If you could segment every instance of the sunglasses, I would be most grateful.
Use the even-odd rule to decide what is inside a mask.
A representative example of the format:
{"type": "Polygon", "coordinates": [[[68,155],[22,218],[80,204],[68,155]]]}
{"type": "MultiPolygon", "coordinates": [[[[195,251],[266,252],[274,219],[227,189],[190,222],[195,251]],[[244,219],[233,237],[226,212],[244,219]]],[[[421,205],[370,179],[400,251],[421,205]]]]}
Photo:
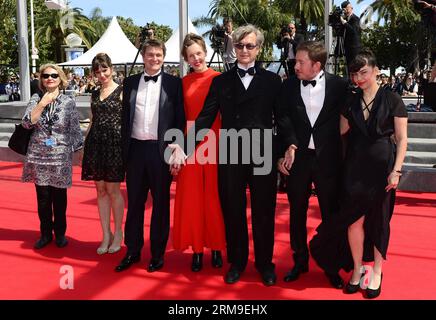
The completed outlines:
{"type": "Polygon", "coordinates": [[[234,46],[235,48],[239,50],[243,50],[245,46],[246,49],[251,51],[252,50],[256,48],[258,46],[254,44],[248,44],[236,43],[234,46]]]}
{"type": "Polygon", "coordinates": [[[42,78],[44,79],[48,79],[50,77],[54,79],[56,79],[60,76],[58,75],[60,74],[54,73],[50,74],[42,74],[42,78]]]}

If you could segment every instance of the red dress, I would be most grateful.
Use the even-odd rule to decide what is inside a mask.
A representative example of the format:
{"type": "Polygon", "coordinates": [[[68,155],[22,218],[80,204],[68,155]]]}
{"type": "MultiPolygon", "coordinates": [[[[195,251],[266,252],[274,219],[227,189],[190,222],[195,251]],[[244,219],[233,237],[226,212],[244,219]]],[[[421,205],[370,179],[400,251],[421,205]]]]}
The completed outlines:
{"type": "MultiPolygon", "coordinates": [[[[219,199],[217,171],[218,149],[218,139],[215,147],[214,164],[204,164],[192,163],[192,156],[187,159],[187,165],[182,168],[177,178],[174,215],[173,244],[175,249],[184,250],[191,246],[194,253],[201,253],[205,247],[215,250],[225,250],[225,233],[221,207],[219,199]]],[[[221,74],[209,68],[206,72],[198,73],[193,72],[183,78],[184,109],[187,121],[195,121],[202,108],[209,90],[210,85],[214,77],[221,74]]],[[[208,135],[214,133],[218,137],[221,120],[218,114],[208,135]]],[[[203,146],[203,151],[208,138],[196,147],[196,151],[203,146]]],[[[203,154],[208,157],[212,155],[202,151],[196,154],[203,154]]]]}

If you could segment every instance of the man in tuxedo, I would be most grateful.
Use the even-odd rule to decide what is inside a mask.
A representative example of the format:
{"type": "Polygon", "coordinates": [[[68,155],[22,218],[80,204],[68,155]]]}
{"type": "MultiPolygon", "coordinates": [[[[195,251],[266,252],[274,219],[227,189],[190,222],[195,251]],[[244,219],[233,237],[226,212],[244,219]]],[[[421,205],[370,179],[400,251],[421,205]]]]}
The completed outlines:
{"type": "MultiPolygon", "coordinates": [[[[278,162],[279,171],[288,176],[287,193],[290,204],[290,238],[294,261],[294,268],[285,275],[284,282],[293,281],[299,278],[300,274],[308,271],[309,253],[307,242],[307,212],[312,183],[314,183],[321,213],[322,220],[327,219],[332,215],[337,214],[339,209],[338,198],[339,176],[342,158],[342,147],[339,126],[340,110],[346,95],[347,85],[346,81],[336,76],[323,71],[327,58],[327,52],[322,43],[310,41],[301,43],[297,49],[295,70],[296,76],[285,81],[282,86],[278,104],[277,118],[279,139],[282,143],[282,157],[278,162]]],[[[337,288],[343,288],[343,282],[338,274],[327,274],[332,285],[337,288]]]]}
{"type": "Polygon", "coordinates": [[[165,132],[171,129],[183,130],[185,122],[183,103],[182,83],[180,79],[163,72],[162,67],[166,51],[164,43],[158,40],[147,39],[141,50],[144,66],[144,72],[124,79],[123,90],[122,133],[123,145],[123,156],[126,166],[126,180],[128,200],[128,208],[125,226],[125,243],[127,247],[127,254],[115,269],[118,273],[128,268],[134,263],[139,262],[142,248],[144,244],[144,237],[143,233],[145,204],[150,190],[153,200],[153,205],[151,217],[150,234],[151,259],[146,271],[153,272],[163,268],[165,250],[169,234],[170,200],[170,186],[172,177],[169,171],[169,166],[164,160],[164,152],[168,144],[164,140],[165,132]]]}
{"type": "MultiPolygon", "coordinates": [[[[276,74],[261,68],[256,63],[256,59],[264,40],[263,34],[253,25],[245,25],[236,29],[233,34],[233,38],[237,59],[236,67],[214,78],[202,110],[195,122],[195,137],[200,130],[204,133],[210,128],[218,113],[221,113],[222,125],[220,140],[218,173],[219,193],[223,213],[226,235],[228,261],[232,264],[224,279],[227,284],[237,283],[248,262],[249,244],[246,208],[246,187],[249,186],[251,198],[251,216],[254,246],[255,265],[266,287],[276,283],[275,267],[272,261],[273,255],[277,173],[275,166],[272,128],[275,102],[280,91],[281,79],[276,74]],[[258,151],[273,163],[265,170],[256,171],[261,167],[255,156],[258,151]],[[238,135],[244,136],[244,132],[249,139],[239,139],[238,135]],[[246,146],[250,148],[247,161],[246,146]],[[234,143],[225,145],[228,138],[234,143]],[[224,159],[223,154],[227,155],[224,159]]],[[[191,135],[188,131],[187,138],[191,135]]]]}
{"type": "Polygon", "coordinates": [[[341,17],[341,21],[345,29],[344,34],[344,48],[347,66],[348,67],[355,57],[361,48],[361,35],[360,18],[356,16],[353,12],[353,7],[349,1],[345,1],[340,5],[344,12],[345,18],[341,17]]]}

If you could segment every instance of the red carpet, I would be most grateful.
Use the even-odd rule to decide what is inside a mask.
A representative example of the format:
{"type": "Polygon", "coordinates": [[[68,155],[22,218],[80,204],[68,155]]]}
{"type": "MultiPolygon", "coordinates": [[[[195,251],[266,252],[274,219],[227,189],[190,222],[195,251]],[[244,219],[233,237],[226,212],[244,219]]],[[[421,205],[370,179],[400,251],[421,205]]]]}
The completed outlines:
{"type": "MultiPolygon", "coordinates": [[[[194,274],[190,270],[191,252],[180,253],[173,250],[171,239],[168,244],[164,269],[151,275],[144,269],[149,259],[149,249],[147,240],[142,255],[142,261],[123,273],[115,273],[113,269],[125,254],[125,248],[113,255],[98,256],[96,252],[101,236],[94,185],[80,180],[80,167],[74,167],[73,187],[69,190],[67,216],[69,245],[63,249],[57,248],[53,243],[41,250],[35,252],[33,245],[39,235],[39,222],[36,210],[36,198],[33,184],[20,183],[22,164],[0,162],[0,299],[207,299],[272,299],[299,300],[322,299],[347,299],[362,300],[362,294],[348,296],[330,286],[320,269],[311,260],[310,271],[294,283],[286,283],[281,280],[292,264],[288,230],[289,217],[287,200],[285,194],[279,194],[276,215],[276,239],[274,259],[279,280],[276,286],[267,288],[263,286],[254,268],[251,254],[249,264],[240,281],[234,285],[224,285],[223,275],[227,268],[226,264],[223,269],[213,269],[210,265],[210,252],[206,251],[204,259],[205,266],[202,272],[194,274]],[[74,273],[74,289],[65,290],[60,287],[61,277],[60,268],[66,265],[71,266],[74,273]]],[[[391,240],[387,260],[384,264],[383,290],[380,299],[436,299],[436,194],[399,192],[394,216],[391,225],[391,240]]],[[[308,226],[310,237],[319,223],[319,212],[316,198],[311,197],[308,226]]],[[[148,203],[146,217],[145,236],[148,240],[150,212],[148,203]]],[[[173,183],[172,196],[176,187],[173,183]]],[[[342,274],[347,281],[349,276],[342,274]]],[[[125,184],[122,190],[125,196],[125,184]]]]}

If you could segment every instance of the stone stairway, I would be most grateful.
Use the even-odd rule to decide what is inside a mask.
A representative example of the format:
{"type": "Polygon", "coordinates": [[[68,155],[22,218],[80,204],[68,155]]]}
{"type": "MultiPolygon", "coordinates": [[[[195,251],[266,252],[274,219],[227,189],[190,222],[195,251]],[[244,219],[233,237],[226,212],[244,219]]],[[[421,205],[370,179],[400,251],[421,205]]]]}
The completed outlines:
{"type": "Polygon", "coordinates": [[[405,159],[403,169],[404,173],[400,182],[399,189],[403,190],[425,192],[436,192],[436,168],[432,168],[436,163],[436,113],[432,112],[431,113],[424,112],[420,113],[409,113],[408,134],[408,150],[405,159]]]}

